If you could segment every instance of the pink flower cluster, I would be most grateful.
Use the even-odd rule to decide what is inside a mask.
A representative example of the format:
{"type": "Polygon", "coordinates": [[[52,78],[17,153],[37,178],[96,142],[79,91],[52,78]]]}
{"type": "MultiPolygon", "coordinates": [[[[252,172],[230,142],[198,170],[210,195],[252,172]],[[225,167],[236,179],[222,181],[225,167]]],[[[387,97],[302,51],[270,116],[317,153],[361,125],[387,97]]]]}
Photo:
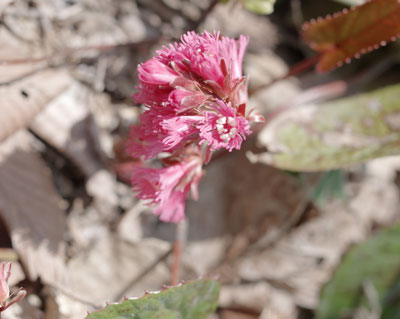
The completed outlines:
{"type": "Polygon", "coordinates": [[[11,274],[11,268],[12,264],[8,262],[6,263],[4,262],[0,264],[0,307],[4,307],[6,304],[6,302],[9,297],[10,293],[8,285],[8,280],[11,274]]]}
{"type": "Polygon", "coordinates": [[[9,307],[13,304],[23,299],[26,294],[25,290],[21,288],[16,292],[10,295],[10,290],[8,284],[8,280],[11,275],[11,270],[12,264],[9,262],[2,262],[0,265],[0,318],[1,316],[1,312],[5,311],[9,307]]]}
{"type": "Polygon", "coordinates": [[[139,91],[133,96],[137,103],[144,103],[145,109],[140,118],[140,124],[131,128],[129,151],[136,158],[152,159],[161,153],[169,155],[163,160],[164,168],[150,168],[142,167],[134,169],[132,179],[133,188],[139,198],[148,200],[159,207],[154,211],[165,221],[179,222],[184,216],[184,206],[187,194],[190,189],[196,198],[198,183],[201,177],[203,161],[207,162],[212,151],[223,149],[230,151],[240,148],[247,135],[251,133],[249,122],[260,119],[260,117],[251,112],[246,115],[247,97],[247,80],[242,74],[242,61],[248,41],[248,37],[242,36],[237,40],[221,36],[218,32],[212,33],[205,32],[200,35],[192,31],[182,36],[180,43],[174,43],[158,51],[156,56],[137,67],[140,83],[138,87],[139,91]]]}

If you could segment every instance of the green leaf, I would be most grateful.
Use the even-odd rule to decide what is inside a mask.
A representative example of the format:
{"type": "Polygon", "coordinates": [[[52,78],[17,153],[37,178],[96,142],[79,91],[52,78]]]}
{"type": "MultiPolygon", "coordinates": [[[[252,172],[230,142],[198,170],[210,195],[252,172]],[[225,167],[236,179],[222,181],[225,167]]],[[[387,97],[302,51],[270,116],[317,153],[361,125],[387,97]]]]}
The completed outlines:
{"type": "MultiPolygon", "coordinates": [[[[266,15],[271,14],[274,10],[274,5],[276,1],[277,0],[240,0],[244,5],[247,9],[255,13],[260,14],[266,15]]],[[[229,2],[229,0],[220,0],[221,3],[225,3],[225,4],[229,2]]]]}
{"type": "MultiPolygon", "coordinates": [[[[384,307],[383,314],[389,310],[384,308],[388,306],[387,300],[387,293],[398,283],[400,267],[400,225],[395,226],[379,232],[365,242],[351,249],[345,257],[333,276],[330,282],[323,288],[320,303],[316,312],[316,319],[330,319],[353,318],[352,314],[361,307],[372,310],[371,299],[366,296],[365,282],[368,282],[376,294],[379,303],[384,307]]],[[[398,311],[396,316],[385,316],[382,318],[389,319],[398,318],[398,311]]]]}
{"type": "Polygon", "coordinates": [[[382,304],[383,310],[382,315],[382,319],[398,319],[400,312],[400,280],[398,279],[397,281],[390,290],[385,293],[382,304]]]}
{"type": "Polygon", "coordinates": [[[298,171],[319,171],[335,169],[362,162],[369,159],[390,155],[400,154],[400,85],[394,85],[368,93],[340,99],[318,105],[307,105],[296,107],[283,111],[272,119],[261,133],[259,137],[260,142],[266,146],[269,152],[256,155],[249,153],[249,158],[254,161],[260,161],[284,169],[298,171]]]}
{"type": "Polygon", "coordinates": [[[137,299],[128,299],[118,304],[112,304],[101,310],[92,313],[87,316],[87,319],[204,319],[216,310],[219,293],[219,285],[217,281],[203,279],[198,281],[190,282],[177,287],[170,288],[161,292],[147,294],[141,298],[137,299]]]}
{"type": "Polygon", "coordinates": [[[311,199],[318,205],[323,205],[327,199],[332,198],[344,198],[344,179],[342,170],[332,170],[327,172],[324,172],[317,184],[315,185],[311,194],[311,199]]]}
{"type": "Polygon", "coordinates": [[[249,10],[258,14],[265,14],[263,15],[271,14],[274,10],[274,8],[275,0],[241,0],[244,4],[245,7],[249,10]]]}

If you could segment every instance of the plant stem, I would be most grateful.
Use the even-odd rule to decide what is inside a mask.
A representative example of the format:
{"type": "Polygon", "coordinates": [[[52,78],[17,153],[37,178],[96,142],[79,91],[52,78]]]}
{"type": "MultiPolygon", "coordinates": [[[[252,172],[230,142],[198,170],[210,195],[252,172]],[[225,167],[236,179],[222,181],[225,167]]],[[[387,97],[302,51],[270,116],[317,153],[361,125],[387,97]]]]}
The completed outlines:
{"type": "Polygon", "coordinates": [[[187,227],[186,222],[187,221],[183,220],[177,224],[176,229],[176,238],[173,247],[173,262],[171,270],[171,285],[174,285],[173,286],[178,284],[180,279],[180,270],[181,266],[182,252],[186,239],[187,227]]]}

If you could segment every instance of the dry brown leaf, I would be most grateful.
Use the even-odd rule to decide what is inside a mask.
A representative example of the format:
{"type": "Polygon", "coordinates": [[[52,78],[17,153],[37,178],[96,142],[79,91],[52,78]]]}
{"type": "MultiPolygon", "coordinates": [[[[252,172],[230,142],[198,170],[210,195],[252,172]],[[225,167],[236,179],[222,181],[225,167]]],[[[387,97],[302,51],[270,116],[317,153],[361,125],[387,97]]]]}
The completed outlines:
{"type": "Polygon", "coordinates": [[[28,319],[45,318],[42,310],[40,309],[43,307],[42,303],[40,299],[37,295],[30,294],[19,302],[10,307],[4,312],[3,311],[1,319],[28,319]]]}
{"type": "MultiPolygon", "coordinates": [[[[219,306],[223,308],[240,309],[244,310],[245,309],[260,313],[265,307],[265,306],[273,303],[274,299],[276,299],[275,295],[284,293],[278,291],[272,286],[265,282],[260,282],[252,284],[230,285],[222,286],[219,303],[219,306]]],[[[286,305],[285,309],[289,312],[289,308],[294,308],[294,305],[286,305]]]]}
{"type": "Polygon", "coordinates": [[[31,136],[25,131],[21,131],[8,139],[0,145],[0,214],[9,229],[13,246],[18,253],[30,279],[34,280],[41,277],[44,282],[51,283],[57,282],[62,278],[64,271],[64,244],[63,237],[65,226],[65,216],[59,205],[60,198],[53,187],[50,175],[48,170],[39,157],[31,148],[31,136]]]}
{"type": "MultiPolygon", "coordinates": [[[[215,8],[207,17],[204,23],[204,30],[218,30],[226,36],[235,37],[239,34],[247,34],[250,38],[249,47],[251,51],[265,51],[275,46],[278,41],[278,32],[274,24],[263,16],[254,14],[247,10],[243,10],[243,7],[223,4],[219,4],[215,8]],[[234,15],[235,19],[231,19],[234,15]],[[251,20],[251,24],[247,22],[251,20]]],[[[185,4],[187,1],[183,1],[185,4]]]]}
{"type": "Polygon", "coordinates": [[[95,149],[97,143],[94,124],[88,108],[91,92],[78,82],[74,82],[69,88],[50,103],[31,123],[30,128],[39,136],[56,149],[64,154],[77,165],[86,176],[90,176],[102,167],[95,149]]]}
{"type": "MultiPolygon", "coordinates": [[[[9,25],[16,26],[19,21],[12,22],[3,20],[2,22],[8,26],[0,29],[0,83],[3,84],[13,82],[46,67],[49,63],[45,60],[37,60],[36,58],[45,56],[45,54],[41,48],[22,41],[8,29],[9,25]],[[26,63],[14,63],[19,61],[20,62],[24,61],[26,63]]],[[[7,4],[7,3],[4,3],[0,0],[0,14],[7,4]]],[[[8,0],[4,1],[8,2],[8,0]]]]}
{"type": "Polygon", "coordinates": [[[2,98],[0,104],[0,108],[2,112],[0,118],[0,142],[5,139],[19,129],[26,127],[35,115],[39,112],[53,99],[66,89],[70,85],[71,79],[66,70],[62,69],[55,70],[49,69],[33,75],[8,86],[0,87],[0,95],[2,98]]]}
{"type": "Polygon", "coordinates": [[[154,238],[146,238],[139,244],[134,245],[108,233],[94,242],[91,249],[83,251],[72,257],[68,264],[68,285],[63,289],[57,291],[57,299],[62,315],[69,318],[83,318],[92,307],[88,305],[105,305],[105,302],[121,301],[121,291],[127,296],[142,296],[145,289],[156,290],[169,280],[170,272],[166,263],[160,260],[170,249],[170,243],[154,238]],[[152,269],[149,274],[143,274],[148,268],[152,269]],[[151,268],[155,262],[157,266],[151,268]]]}
{"type": "Polygon", "coordinates": [[[311,309],[317,305],[321,287],[330,279],[332,272],[339,262],[344,253],[352,244],[360,242],[367,237],[374,225],[391,225],[399,215],[399,197],[397,188],[394,184],[395,173],[400,161],[400,157],[392,158],[391,170],[393,174],[384,173],[389,177],[382,178],[382,170],[387,171],[389,166],[387,159],[375,160],[372,168],[370,162],[366,166],[367,176],[361,181],[348,183],[349,200],[326,203],[321,210],[321,214],[294,229],[280,240],[272,247],[262,251],[253,251],[239,261],[239,276],[246,281],[253,282],[264,280],[287,286],[286,290],[291,294],[296,304],[311,309]]]}
{"type": "Polygon", "coordinates": [[[0,14],[2,14],[2,13],[7,6],[13,1],[11,0],[0,0],[0,14]]]}

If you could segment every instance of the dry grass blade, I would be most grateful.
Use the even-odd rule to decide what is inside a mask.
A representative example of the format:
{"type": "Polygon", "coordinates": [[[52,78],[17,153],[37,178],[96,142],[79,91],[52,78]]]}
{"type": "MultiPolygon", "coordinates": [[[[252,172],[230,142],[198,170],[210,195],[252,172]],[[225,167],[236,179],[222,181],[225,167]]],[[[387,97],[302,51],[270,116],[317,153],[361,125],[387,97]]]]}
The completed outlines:
{"type": "Polygon", "coordinates": [[[21,131],[8,139],[0,145],[0,214],[9,229],[14,249],[18,252],[30,279],[34,280],[41,277],[44,282],[53,283],[60,280],[64,271],[64,247],[63,236],[65,225],[65,216],[59,205],[59,198],[54,188],[47,168],[38,156],[31,148],[29,134],[25,131],[21,131]]]}
{"type": "Polygon", "coordinates": [[[0,117],[0,142],[5,139],[19,129],[24,128],[28,125],[35,115],[39,113],[47,104],[62,92],[69,87],[71,79],[66,70],[61,69],[57,70],[49,69],[33,75],[13,84],[6,86],[0,88],[0,96],[2,96],[0,107],[2,113],[0,117]]]}

